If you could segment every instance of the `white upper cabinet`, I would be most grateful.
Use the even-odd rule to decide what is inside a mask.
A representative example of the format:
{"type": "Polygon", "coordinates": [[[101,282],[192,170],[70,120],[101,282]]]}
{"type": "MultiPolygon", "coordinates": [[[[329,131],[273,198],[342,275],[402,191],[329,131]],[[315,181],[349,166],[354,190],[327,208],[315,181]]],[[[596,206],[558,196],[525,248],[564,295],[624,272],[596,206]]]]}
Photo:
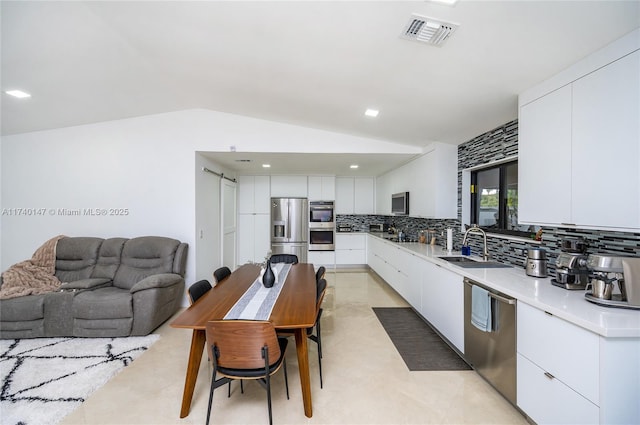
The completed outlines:
{"type": "Polygon", "coordinates": [[[336,205],[335,203],[336,214],[374,214],[375,182],[374,177],[336,177],[336,205]]]}
{"type": "Polygon", "coordinates": [[[354,214],[374,214],[375,212],[374,204],[375,190],[375,181],[373,177],[354,177],[354,214]]]}
{"type": "Polygon", "coordinates": [[[435,144],[432,149],[411,163],[413,167],[412,173],[408,176],[412,184],[410,188],[410,216],[445,219],[457,217],[457,146],[439,144],[435,144]]]}
{"type": "Polygon", "coordinates": [[[336,177],[336,195],[335,210],[336,214],[353,214],[353,206],[354,190],[353,177],[336,177]]]}
{"type": "Polygon", "coordinates": [[[580,79],[573,84],[573,126],[572,179],[574,186],[572,193],[573,217],[576,224],[594,224],[607,227],[640,228],[640,154],[640,50],[580,79]]]}
{"type": "Polygon", "coordinates": [[[571,170],[571,85],[561,88],[535,101],[521,107],[519,120],[518,197],[518,213],[520,222],[533,223],[570,223],[572,219],[571,212],[571,198],[570,193],[572,189],[571,170]]]}
{"type": "Polygon", "coordinates": [[[310,201],[328,201],[335,200],[336,196],[335,194],[336,178],[333,176],[308,176],[308,197],[310,201]]]}
{"type": "Polygon", "coordinates": [[[291,175],[271,175],[271,197],[293,197],[308,198],[308,189],[307,176],[291,175]]]}
{"type": "Polygon", "coordinates": [[[435,218],[444,219],[457,217],[457,146],[439,143],[433,143],[426,150],[424,154],[399,168],[377,178],[376,183],[376,213],[389,215],[391,207],[391,194],[401,192],[409,192],[409,216],[416,217],[435,218]]]}
{"type": "Polygon", "coordinates": [[[270,176],[238,176],[238,202],[237,257],[238,264],[243,264],[249,261],[262,261],[270,247],[270,176]]]}
{"type": "Polygon", "coordinates": [[[269,176],[238,176],[238,212],[241,214],[270,214],[270,181],[269,176]]]}
{"type": "MultiPolygon", "coordinates": [[[[628,52],[618,59],[586,69],[584,63],[579,63],[580,76],[556,89],[533,100],[528,92],[521,96],[519,123],[519,222],[527,224],[577,226],[582,228],[636,230],[640,228],[640,53],[636,46],[634,51],[628,52]],[[523,104],[522,97],[528,100],[523,104]]],[[[548,90],[550,83],[546,82],[542,85],[548,90]]]]}

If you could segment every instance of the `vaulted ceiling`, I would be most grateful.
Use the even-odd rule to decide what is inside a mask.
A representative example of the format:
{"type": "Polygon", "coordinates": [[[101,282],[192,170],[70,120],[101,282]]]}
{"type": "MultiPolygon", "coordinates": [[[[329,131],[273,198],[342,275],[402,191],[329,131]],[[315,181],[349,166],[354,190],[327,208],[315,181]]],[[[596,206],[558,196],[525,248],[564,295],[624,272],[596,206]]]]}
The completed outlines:
{"type": "Polygon", "coordinates": [[[263,1],[21,2],[1,1],[2,135],[7,135],[193,108],[203,108],[418,146],[435,141],[458,144],[517,117],[517,95],[523,91],[640,26],[640,1],[468,1],[462,0],[452,7],[429,1],[263,1]],[[414,13],[460,25],[440,48],[400,38],[414,13]],[[30,99],[12,99],[3,91],[16,88],[30,92],[30,99]],[[378,118],[364,117],[366,107],[380,110],[378,118]]]}

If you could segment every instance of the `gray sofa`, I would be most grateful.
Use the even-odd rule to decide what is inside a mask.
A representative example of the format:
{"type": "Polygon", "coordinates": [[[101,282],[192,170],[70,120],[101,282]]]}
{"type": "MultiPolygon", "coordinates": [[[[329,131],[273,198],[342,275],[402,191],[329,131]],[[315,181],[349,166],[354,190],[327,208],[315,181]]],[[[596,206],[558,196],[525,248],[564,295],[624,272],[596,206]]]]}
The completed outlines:
{"type": "Polygon", "coordinates": [[[184,278],[188,245],[172,238],[152,236],[146,236],[129,239],[121,238],[70,237],[59,240],[56,249],[56,276],[62,283],[60,291],[0,300],[0,338],[6,339],[71,336],[84,337],[146,336],[180,309],[184,293],[184,278]]]}

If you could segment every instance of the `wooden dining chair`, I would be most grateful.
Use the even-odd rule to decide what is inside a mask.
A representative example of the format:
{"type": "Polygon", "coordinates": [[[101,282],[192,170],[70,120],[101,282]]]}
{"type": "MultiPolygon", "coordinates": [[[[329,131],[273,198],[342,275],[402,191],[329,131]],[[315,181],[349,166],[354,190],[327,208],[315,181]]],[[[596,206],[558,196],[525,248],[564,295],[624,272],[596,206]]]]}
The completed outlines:
{"type": "Polygon", "coordinates": [[[281,263],[294,264],[298,264],[299,261],[297,255],[293,254],[275,254],[270,257],[271,264],[272,263],[281,263]]]}
{"type": "MultiPolygon", "coordinates": [[[[192,304],[205,294],[212,289],[212,286],[208,280],[201,280],[191,285],[188,289],[188,292],[190,300],[190,304],[192,304]]],[[[231,394],[231,382],[229,382],[228,391],[228,398],[231,394]]],[[[240,382],[241,388],[241,392],[244,393],[242,380],[240,382]]],[[[210,357],[208,359],[210,362],[210,357]]]]}
{"type": "Polygon", "coordinates": [[[221,282],[231,275],[231,271],[228,267],[224,266],[221,267],[215,270],[213,274],[215,281],[216,284],[221,282]]]}
{"type": "Polygon", "coordinates": [[[271,387],[270,378],[283,366],[287,398],[289,400],[288,381],[285,354],[288,343],[287,338],[278,338],[272,323],[268,321],[240,320],[216,320],[207,322],[206,329],[207,348],[213,361],[213,367],[206,423],[209,424],[214,390],[228,382],[238,379],[247,380],[256,380],[266,389],[269,415],[269,423],[272,424],[271,387]]]}

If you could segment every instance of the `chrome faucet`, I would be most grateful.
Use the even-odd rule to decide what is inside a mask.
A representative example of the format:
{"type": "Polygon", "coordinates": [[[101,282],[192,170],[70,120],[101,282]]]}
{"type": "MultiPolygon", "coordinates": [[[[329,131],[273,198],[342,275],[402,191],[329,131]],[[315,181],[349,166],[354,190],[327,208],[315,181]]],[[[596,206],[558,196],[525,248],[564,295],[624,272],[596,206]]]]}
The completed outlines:
{"type": "Polygon", "coordinates": [[[462,245],[466,247],[467,238],[470,233],[480,233],[483,237],[484,250],[483,253],[483,260],[488,261],[490,256],[489,255],[487,247],[487,241],[486,232],[482,229],[476,224],[473,224],[472,227],[468,228],[465,233],[463,238],[462,245]]]}

